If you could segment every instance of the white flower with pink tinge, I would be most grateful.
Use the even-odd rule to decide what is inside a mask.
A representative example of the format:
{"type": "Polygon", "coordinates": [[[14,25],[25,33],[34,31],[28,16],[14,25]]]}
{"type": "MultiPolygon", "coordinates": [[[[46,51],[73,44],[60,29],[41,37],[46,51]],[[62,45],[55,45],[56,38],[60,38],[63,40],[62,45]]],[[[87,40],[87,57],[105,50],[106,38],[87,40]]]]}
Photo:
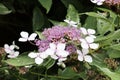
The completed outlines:
{"type": "Polygon", "coordinates": [[[20,37],[18,41],[22,42],[31,41],[35,40],[35,39],[37,35],[36,33],[32,33],[30,36],[28,32],[23,31],[19,34],[21,35],[21,39],[20,37]]]}
{"type": "Polygon", "coordinates": [[[15,51],[14,49],[18,49],[20,48],[16,45],[15,45],[14,41],[13,44],[9,46],[8,44],[5,44],[4,47],[5,52],[9,55],[6,56],[10,58],[15,58],[19,55],[19,51],[15,51]]]}
{"type": "Polygon", "coordinates": [[[31,58],[35,58],[35,63],[38,64],[42,64],[45,58],[49,57],[48,56],[45,52],[39,53],[35,52],[31,52],[27,55],[31,58]]]}
{"type": "Polygon", "coordinates": [[[77,49],[78,59],[80,61],[85,61],[91,63],[92,61],[92,57],[90,55],[86,55],[90,52],[89,51],[88,49],[82,49],[82,51],[78,50],[77,49]]]}
{"type": "Polygon", "coordinates": [[[89,0],[93,3],[96,3],[98,5],[102,5],[105,0],[89,0]]]}
{"type": "Polygon", "coordinates": [[[92,36],[90,37],[95,38],[97,37],[93,35],[96,33],[94,29],[88,29],[81,27],[80,29],[82,34],[86,36],[87,35],[88,36],[92,36]]]}
{"type": "Polygon", "coordinates": [[[58,59],[58,65],[60,61],[60,63],[61,63],[66,60],[68,55],[69,55],[69,52],[67,51],[65,51],[65,46],[67,46],[63,43],[58,43],[57,45],[53,43],[50,43],[49,47],[50,46],[50,48],[49,48],[45,51],[49,56],[50,54],[51,58],[56,59],[54,60],[58,59]]]}
{"type": "Polygon", "coordinates": [[[97,49],[99,46],[100,45],[96,43],[92,43],[94,42],[94,38],[90,36],[88,36],[84,39],[80,39],[81,43],[81,47],[85,49],[89,49],[89,48],[93,49],[97,49]]]}
{"type": "Polygon", "coordinates": [[[72,21],[67,19],[63,20],[70,25],[69,26],[77,27],[77,22],[72,21]]]}

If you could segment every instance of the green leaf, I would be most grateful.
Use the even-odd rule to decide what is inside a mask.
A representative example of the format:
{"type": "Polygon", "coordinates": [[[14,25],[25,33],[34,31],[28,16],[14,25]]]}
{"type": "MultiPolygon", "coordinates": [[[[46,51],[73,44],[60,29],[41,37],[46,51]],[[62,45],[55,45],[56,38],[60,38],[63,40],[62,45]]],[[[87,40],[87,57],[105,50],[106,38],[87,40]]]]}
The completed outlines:
{"type": "Polygon", "coordinates": [[[38,35],[39,37],[39,39],[44,39],[45,38],[42,33],[43,32],[35,31],[38,35]]]}
{"type": "Polygon", "coordinates": [[[112,79],[110,80],[119,80],[120,78],[120,74],[115,72],[112,72],[110,69],[109,70],[103,62],[105,62],[101,59],[99,60],[96,58],[94,58],[92,63],[90,63],[90,64],[95,66],[101,70],[99,71],[101,71],[106,75],[112,79]]]}
{"type": "Polygon", "coordinates": [[[101,19],[98,18],[97,21],[97,30],[99,34],[103,35],[109,31],[112,31],[110,32],[114,31],[114,25],[109,22],[105,20],[101,19]]]}
{"type": "Polygon", "coordinates": [[[80,22],[80,20],[78,12],[75,8],[74,6],[70,5],[69,6],[67,12],[66,19],[74,21],[78,23],[80,22]]]}
{"type": "Polygon", "coordinates": [[[52,67],[55,63],[55,60],[51,58],[49,58],[43,62],[44,63],[40,65],[47,67],[45,68],[48,69],[52,67]]]}
{"type": "Polygon", "coordinates": [[[4,15],[7,14],[11,13],[12,11],[7,8],[2,4],[0,2],[0,14],[4,15]]]}
{"type": "Polygon", "coordinates": [[[120,51],[118,50],[110,49],[109,48],[107,52],[110,58],[120,58],[120,51]]]}
{"type": "Polygon", "coordinates": [[[96,29],[97,23],[97,21],[95,17],[88,16],[86,20],[85,19],[85,24],[82,26],[85,26],[87,28],[96,29]]]}
{"type": "MultiPolygon", "coordinates": [[[[33,61],[35,60],[29,57],[27,56],[29,55],[21,55],[16,58],[9,59],[5,60],[6,63],[13,66],[25,66],[30,65],[36,63],[33,61]]],[[[26,53],[25,52],[25,54],[26,54],[26,53]]]]}
{"type": "Polygon", "coordinates": [[[38,0],[41,4],[47,11],[47,13],[48,13],[52,5],[52,0],[38,0]]]}
{"type": "Polygon", "coordinates": [[[119,50],[120,52],[120,44],[116,44],[109,47],[116,50],[119,50]]]}
{"type": "Polygon", "coordinates": [[[35,31],[39,30],[43,27],[44,23],[44,16],[39,8],[35,7],[37,8],[34,8],[33,13],[33,30],[35,31]]]}
{"type": "Polygon", "coordinates": [[[71,67],[66,67],[62,72],[60,76],[65,77],[70,79],[75,77],[77,74],[71,67]]]}

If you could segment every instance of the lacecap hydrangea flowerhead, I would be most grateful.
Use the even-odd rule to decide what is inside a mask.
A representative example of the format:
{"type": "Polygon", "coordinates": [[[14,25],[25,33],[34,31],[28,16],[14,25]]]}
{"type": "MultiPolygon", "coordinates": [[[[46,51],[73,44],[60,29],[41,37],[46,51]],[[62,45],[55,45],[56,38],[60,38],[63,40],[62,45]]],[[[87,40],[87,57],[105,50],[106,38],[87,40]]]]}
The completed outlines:
{"type": "MultiPolygon", "coordinates": [[[[34,42],[37,47],[38,45],[38,51],[36,52],[31,52],[27,55],[31,58],[35,58],[35,62],[36,64],[40,64],[44,63],[44,60],[49,57],[57,61],[57,64],[63,67],[67,67],[66,66],[65,64],[72,54],[77,55],[76,60],[90,63],[92,62],[92,57],[89,51],[89,50],[98,49],[99,45],[98,43],[94,43],[94,39],[96,38],[95,33],[96,33],[95,30],[91,29],[87,29],[83,27],[79,28],[78,28],[75,26],[73,26],[70,24],[71,26],[66,27],[62,26],[54,26],[51,28],[43,29],[45,30],[41,33],[44,38],[39,39],[35,39],[34,42]]],[[[68,23],[69,25],[69,22],[67,22],[68,23]]]]}
{"type": "MultiPolygon", "coordinates": [[[[54,27],[44,29],[44,31],[40,34],[44,37],[36,38],[37,34],[35,33],[33,33],[29,35],[29,33],[25,31],[23,31],[20,33],[21,37],[17,40],[21,42],[25,42],[27,41],[37,46],[39,50],[31,52],[28,53],[28,57],[33,58],[35,59],[35,63],[39,65],[43,63],[45,59],[50,58],[56,61],[57,61],[57,65],[61,66],[65,68],[68,61],[69,60],[74,60],[80,62],[86,62],[91,63],[93,61],[92,58],[90,51],[91,50],[95,50],[99,48],[99,44],[94,42],[95,37],[96,39],[95,33],[96,33],[94,29],[87,29],[83,27],[78,28],[76,22],[72,21],[64,21],[68,23],[68,26],[52,26],[54,27]],[[76,55],[76,57],[74,58],[70,57],[74,55],[76,55]]],[[[19,52],[14,50],[14,49],[18,49],[18,46],[13,43],[12,45],[5,44],[4,48],[5,48],[6,53],[10,55],[7,56],[10,58],[16,58],[19,54],[19,52]]]]}

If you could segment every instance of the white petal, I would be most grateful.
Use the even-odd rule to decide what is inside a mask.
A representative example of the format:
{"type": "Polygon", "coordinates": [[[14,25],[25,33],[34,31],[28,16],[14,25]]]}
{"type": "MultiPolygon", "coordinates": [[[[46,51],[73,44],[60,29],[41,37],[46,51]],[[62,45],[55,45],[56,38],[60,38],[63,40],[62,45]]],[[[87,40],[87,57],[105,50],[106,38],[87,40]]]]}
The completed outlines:
{"type": "Polygon", "coordinates": [[[55,50],[56,50],[56,45],[54,43],[50,43],[50,45],[49,43],[50,49],[55,50]]]}
{"type": "Polygon", "coordinates": [[[82,49],[82,50],[83,55],[85,55],[89,53],[89,50],[87,49],[82,49]]]}
{"type": "Polygon", "coordinates": [[[62,62],[59,62],[56,64],[60,66],[64,68],[67,66],[62,62]]]}
{"type": "Polygon", "coordinates": [[[89,45],[85,42],[86,43],[82,42],[81,45],[82,48],[87,49],[89,48],[89,45]]]}
{"type": "Polygon", "coordinates": [[[13,52],[9,54],[8,57],[11,58],[16,58],[19,54],[19,52],[17,50],[16,52],[12,51],[13,52]]]}
{"type": "Polygon", "coordinates": [[[65,44],[63,43],[58,43],[57,46],[57,50],[64,50],[65,48],[65,44]]]}
{"type": "Polygon", "coordinates": [[[87,62],[92,62],[92,57],[88,55],[86,55],[85,57],[84,55],[84,60],[87,62]]]}
{"type": "Polygon", "coordinates": [[[39,64],[43,63],[43,59],[42,59],[38,57],[35,58],[35,63],[38,64],[39,64]]]}
{"type": "Polygon", "coordinates": [[[82,55],[78,55],[78,59],[79,61],[83,61],[83,56],[82,55]]]}
{"type": "Polygon", "coordinates": [[[54,49],[48,48],[45,52],[46,55],[54,55],[55,51],[54,49]]]}
{"type": "Polygon", "coordinates": [[[97,2],[97,5],[102,5],[104,3],[102,2],[97,2]]]}
{"type": "Polygon", "coordinates": [[[91,0],[92,3],[97,3],[97,0],[91,0]]]}
{"type": "Polygon", "coordinates": [[[29,36],[28,32],[23,31],[20,33],[21,37],[29,39],[28,38],[28,34],[29,36]]]}
{"type": "Polygon", "coordinates": [[[36,55],[40,53],[36,53],[32,52],[27,55],[31,58],[34,58],[38,56],[36,55]]]}
{"type": "Polygon", "coordinates": [[[84,35],[87,35],[88,34],[86,29],[84,28],[80,28],[80,29],[84,35]]]}
{"type": "Polygon", "coordinates": [[[80,55],[82,55],[82,52],[79,50],[77,50],[77,53],[80,55]]]}
{"type": "Polygon", "coordinates": [[[94,35],[89,35],[90,37],[95,38],[97,37],[94,35]]]}
{"type": "Polygon", "coordinates": [[[7,44],[5,44],[4,47],[5,52],[7,53],[11,53],[12,50],[11,50],[9,45],[7,44]]]}
{"type": "Polygon", "coordinates": [[[10,49],[13,50],[15,47],[15,45],[10,45],[10,49]]]}
{"type": "Polygon", "coordinates": [[[18,42],[19,41],[22,42],[26,42],[27,40],[27,38],[19,38],[18,42]]]}
{"type": "Polygon", "coordinates": [[[93,43],[88,45],[91,47],[89,48],[93,49],[97,49],[99,46],[99,44],[93,43]]]}
{"type": "Polygon", "coordinates": [[[17,52],[16,50],[14,55],[17,57],[19,54],[18,50],[17,52]]]}
{"type": "Polygon", "coordinates": [[[36,33],[32,33],[29,37],[28,40],[30,41],[31,40],[35,40],[35,39],[37,35],[36,33]]]}
{"type": "Polygon", "coordinates": [[[90,43],[94,42],[94,38],[92,37],[88,36],[85,38],[88,43],[90,43]]]}
{"type": "Polygon", "coordinates": [[[71,21],[70,20],[70,24],[73,25],[77,24],[77,22],[71,21]]]}
{"type": "Polygon", "coordinates": [[[77,25],[72,25],[73,27],[77,27],[77,25]]]}
{"type": "Polygon", "coordinates": [[[88,34],[95,34],[95,30],[93,29],[88,29],[87,32],[88,30],[88,34]]]}
{"type": "Polygon", "coordinates": [[[55,60],[59,58],[55,55],[50,55],[52,59],[53,58],[55,60]]]}
{"type": "Polygon", "coordinates": [[[61,62],[67,60],[67,58],[60,58],[59,57],[58,62],[61,62]]]}
{"type": "Polygon", "coordinates": [[[86,40],[84,39],[79,39],[81,43],[86,43],[86,40]]]}
{"type": "Polygon", "coordinates": [[[66,19],[64,21],[68,23],[70,23],[70,21],[66,19]]]}
{"type": "Polygon", "coordinates": [[[49,55],[44,52],[42,52],[41,54],[40,52],[40,57],[43,59],[47,58],[48,56],[49,55]]]}
{"type": "Polygon", "coordinates": [[[70,53],[64,50],[58,50],[57,52],[56,50],[56,55],[60,57],[67,57],[69,54],[70,53]]]}

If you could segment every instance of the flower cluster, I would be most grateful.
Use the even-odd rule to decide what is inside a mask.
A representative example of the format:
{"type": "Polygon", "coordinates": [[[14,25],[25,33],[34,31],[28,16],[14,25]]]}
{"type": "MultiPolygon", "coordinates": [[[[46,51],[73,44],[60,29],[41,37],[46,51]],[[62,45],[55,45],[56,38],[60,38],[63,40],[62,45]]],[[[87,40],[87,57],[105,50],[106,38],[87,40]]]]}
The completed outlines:
{"type": "Polygon", "coordinates": [[[15,45],[14,41],[13,44],[9,46],[8,44],[5,44],[4,47],[5,52],[7,53],[9,58],[15,58],[19,55],[19,51],[15,51],[15,49],[19,49],[20,48],[16,45],[15,45]]]}
{"type": "MultiPolygon", "coordinates": [[[[65,64],[65,63],[67,60],[71,58],[72,54],[75,54],[77,56],[75,60],[88,62],[92,62],[92,57],[89,55],[87,54],[91,53],[88,51],[91,49],[96,49],[100,46],[98,45],[100,44],[94,43],[94,39],[97,37],[93,34],[95,34],[95,30],[91,29],[87,29],[83,27],[79,28],[78,29],[76,23],[73,21],[68,21],[64,20],[70,25],[66,27],[60,26],[54,26],[51,28],[46,29],[42,32],[42,36],[44,36],[44,38],[38,39],[36,39],[37,34],[35,33],[31,33],[33,34],[29,35],[28,32],[23,31],[20,33],[21,37],[19,39],[20,42],[24,42],[29,41],[31,44],[31,41],[34,41],[34,44],[39,47],[37,52],[31,52],[27,55],[31,58],[35,58],[35,63],[38,64],[42,64],[46,58],[50,57],[51,58],[57,61],[58,61],[57,64],[63,67],[67,66],[65,64]],[[73,24],[74,22],[75,24],[73,24]]],[[[4,48],[5,48],[6,53],[9,53],[8,57],[10,58],[14,58],[18,56],[19,52],[14,50],[15,48],[18,49],[18,48],[13,42],[13,45],[8,46],[10,45],[5,44],[4,48]]]]}
{"type": "Polygon", "coordinates": [[[102,5],[103,4],[105,0],[90,0],[91,2],[97,4],[98,5],[102,5]]]}
{"type": "MultiPolygon", "coordinates": [[[[51,57],[53,59],[58,61],[57,64],[63,67],[65,67],[66,66],[64,62],[67,61],[68,58],[70,58],[71,54],[76,54],[77,56],[77,60],[80,61],[92,62],[92,58],[89,54],[89,50],[92,49],[96,49],[100,46],[98,45],[100,44],[94,43],[94,39],[97,37],[93,34],[95,34],[95,30],[91,29],[87,29],[82,27],[80,28],[75,27],[77,26],[73,26],[71,24],[68,25],[71,25],[71,26],[66,27],[60,26],[54,26],[51,28],[45,29],[42,33],[42,34],[44,37],[44,39],[35,39],[35,41],[34,41],[36,45],[37,47],[38,45],[38,52],[31,52],[27,55],[31,58],[35,58],[35,63],[38,64],[42,64],[46,58],[51,57]]],[[[67,23],[69,23],[68,21],[67,23]]]]}

